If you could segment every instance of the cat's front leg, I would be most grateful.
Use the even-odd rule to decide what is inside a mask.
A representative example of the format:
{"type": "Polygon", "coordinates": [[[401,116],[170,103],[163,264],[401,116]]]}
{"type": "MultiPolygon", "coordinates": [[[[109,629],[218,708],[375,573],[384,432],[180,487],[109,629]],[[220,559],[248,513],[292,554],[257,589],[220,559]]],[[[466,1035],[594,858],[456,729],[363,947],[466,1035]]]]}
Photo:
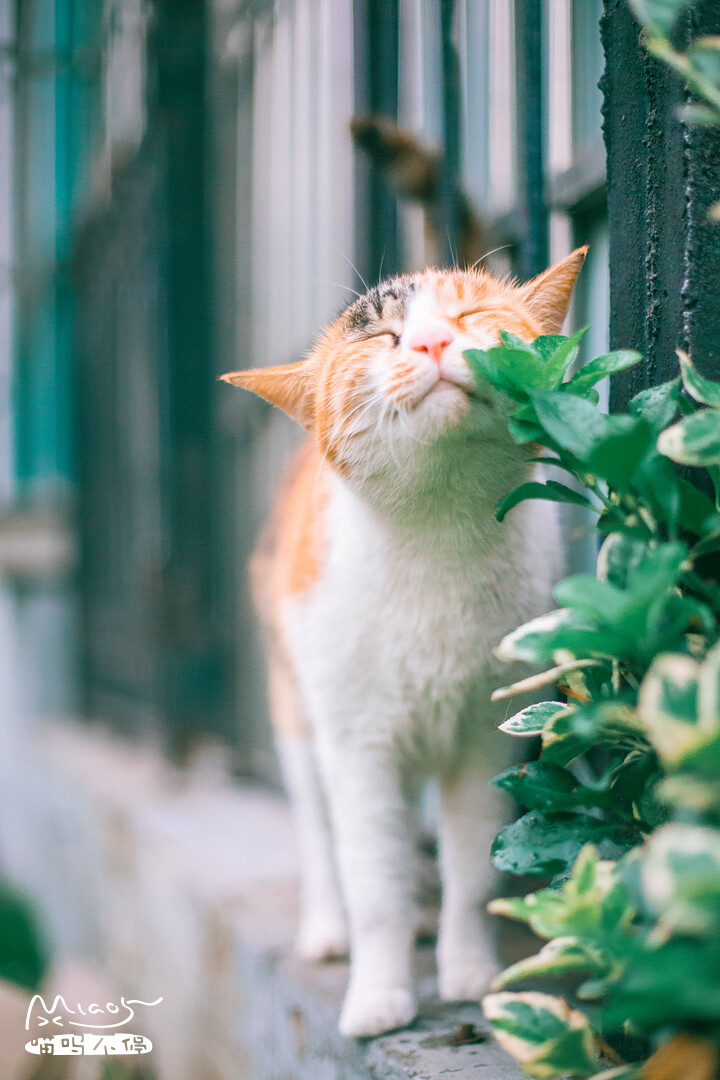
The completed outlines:
{"type": "Polygon", "coordinates": [[[304,959],[318,961],[347,956],[349,948],[348,934],[336,867],[335,855],[326,798],[319,773],[315,749],[310,733],[280,736],[276,741],[286,785],[291,798],[300,848],[300,917],[295,949],[304,959]]]}
{"type": "Polygon", "coordinates": [[[489,850],[500,821],[498,792],[487,783],[499,771],[491,754],[484,759],[475,752],[441,782],[440,855],[443,894],[437,952],[440,997],[448,1001],[479,1000],[497,970],[495,948],[482,914],[494,874],[489,862],[489,850]]]}
{"type": "Polygon", "coordinates": [[[350,923],[351,951],[351,973],[340,1021],[341,1033],[356,1037],[373,1036],[408,1024],[415,1016],[416,1007],[412,985],[412,959],[415,926],[413,850],[409,834],[408,812],[398,767],[388,746],[363,747],[342,738],[324,742],[321,748],[321,758],[335,829],[339,867],[350,923]]]}

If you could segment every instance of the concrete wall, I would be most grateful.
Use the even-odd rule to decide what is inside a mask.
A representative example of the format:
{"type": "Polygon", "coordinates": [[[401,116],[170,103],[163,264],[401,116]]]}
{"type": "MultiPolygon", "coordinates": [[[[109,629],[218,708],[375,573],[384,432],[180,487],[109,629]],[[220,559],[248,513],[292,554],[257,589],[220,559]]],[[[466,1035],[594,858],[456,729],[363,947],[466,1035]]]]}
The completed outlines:
{"type": "Polygon", "coordinates": [[[152,1062],[159,1080],[357,1080],[361,1077],[435,1077],[448,1071],[483,1080],[510,1080],[519,1076],[511,1062],[494,1044],[483,1042],[480,1006],[446,1007],[437,1001],[432,950],[419,948],[417,960],[422,1018],[409,1030],[365,1043],[341,1040],[336,1025],[347,976],[346,964],[311,966],[294,959],[290,950],[296,909],[296,853],[285,800],[261,788],[233,783],[211,758],[180,775],[152,753],[124,745],[97,728],[54,722],[30,732],[0,766],[0,843],[4,871],[27,888],[39,906],[58,972],[82,963],[119,998],[164,999],[157,1007],[138,1010],[133,1027],[153,1040],[152,1062]],[[478,1041],[455,1047],[451,1041],[461,1022],[476,1024],[478,1041]]]}

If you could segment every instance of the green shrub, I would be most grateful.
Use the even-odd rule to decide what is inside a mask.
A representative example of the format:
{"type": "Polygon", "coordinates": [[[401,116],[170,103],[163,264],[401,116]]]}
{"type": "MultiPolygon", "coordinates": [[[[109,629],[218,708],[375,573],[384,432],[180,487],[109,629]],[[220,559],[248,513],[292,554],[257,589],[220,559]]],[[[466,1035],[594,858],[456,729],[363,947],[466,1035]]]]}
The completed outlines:
{"type": "Polygon", "coordinates": [[[577,573],[554,589],[558,608],[509,634],[496,649],[501,659],[527,661],[546,670],[495,693],[500,699],[545,685],[559,684],[567,700],[528,706],[505,721],[501,729],[516,737],[541,736],[540,760],[508,769],[493,782],[513,795],[526,813],[498,834],[491,853],[495,866],[509,872],[553,877],[552,885],[522,899],[495,900],[490,910],[527,923],[547,942],[537,955],[502,972],[483,1005],[498,1038],[534,1077],[638,1076],[635,1066],[602,1063],[615,1033],[637,1034],[657,1046],[676,1033],[688,1033],[709,1077],[716,1072],[720,1039],[720,589],[703,568],[703,560],[720,549],[720,385],[703,379],[682,352],[678,378],[633,397],[625,414],[608,416],[599,409],[596,382],[639,361],[639,354],[622,350],[591,361],[568,378],[581,338],[542,337],[530,344],[503,333],[499,347],[465,354],[476,373],[516,402],[508,425],[516,442],[536,445],[535,460],[563,471],[566,482],[524,483],[503,498],[495,510],[500,519],[522,500],[540,498],[581,504],[596,516],[602,538],[596,576],[577,573]],[[505,990],[527,978],[573,975],[576,1008],[560,997],[505,990]],[[677,461],[706,474],[714,500],[678,474],[677,461]]]}

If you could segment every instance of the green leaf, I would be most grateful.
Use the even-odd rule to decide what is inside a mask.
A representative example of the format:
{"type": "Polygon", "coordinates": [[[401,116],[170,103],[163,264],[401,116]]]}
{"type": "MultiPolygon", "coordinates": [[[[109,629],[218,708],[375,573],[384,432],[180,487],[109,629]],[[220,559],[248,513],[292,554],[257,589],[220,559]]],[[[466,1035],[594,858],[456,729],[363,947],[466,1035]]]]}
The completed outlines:
{"type": "Polygon", "coordinates": [[[707,1023],[717,1026],[720,1021],[720,995],[715,991],[720,982],[720,949],[717,943],[684,935],[670,937],[666,942],[650,943],[644,947],[642,941],[637,942],[634,949],[629,949],[626,967],[621,980],[614,986],[612,995],[602,1011],[602,1020],[609,1030],[621,1028],[629,1022],[638,1032],[652,1032],[662,1028],[681,1029],[689,1025],[695,1027],[707,1023]]]}
{"type": "MultiPolygon", "coordinates": [[[[679,522],[683,529],[698,536],[702,536],[715,512],[712,500],[704,493],[684,479],[676,477],[680,499],[679,522]]],[[[700,554],[696,547],[695,554],[700,554]]]]}
{"type": "Polygon", "coordinates": [[[665,524],[670,535],[675,535],[681,511],[681,497],[676,469],[670,461],[654,449],[649,449],[644,455],[634,470],[626,478],[635,493],[656,521],[665,524]]]}
{"type": "Polygon", "coordinates": [[[660,431],[669,424],[677,412],[680,388],[680,377],[673,380],[640,392],[633,397],[628,404],[628,410],[631,415],[645,419],[656,431],[660,431]]]}
{"type": "Polygon", "coordinates": [[[621,626],[628,603],[628,593],[605,581],[600,580],[591,574],[576,574],[564,579],[555,587],[554,597],[561,606],[574,610],[602,624],[621,626]]]}
{"type": "MultiPolygon", "coordinates": [[[[562,383],[565,375],[577,358],[579,349],[579,343],[586,332],[588,328],[584,327],[570,337],[562,338],[556,348],[550,354],[545,357],[544,373],[546,377],[544,386],[549,389],[557,389],[562,383]]],[[[543,344],[538,351],[546,349],[545,343],[549,343],[555,335],[541,339],[536,339],[536,348],[538,340],[542,340],[543,344]]]]}
{"type": "Polygon", "coordinates": [[[564,663],[525,678],[507,686],[496,688],[491,695],[491,701],[495,701],[525,693],[534,692],[555,683],[569,692],[572,684],[584,687],[585,681],[590,669],[600,670],[607,670],[607,661],[596,659],[581,658],[568,660],[564,663]]]}
{"type": "Polygon", "coordinates": [[[557,639],[563,640],[567,632],[582,628],[587,628],[587,622],[569,610],[562,608],[538,617],[512,631],[503,638],[494,651],[500,660],[509,661],[517,660],[533,663],[550,662],[557,647],[555,643],[557,639]]]}
{"type": "Polygon", "coordinates": [[[531,810],[566,810],[579,806],[613,808],[615,804],[612,795],[605,791],[598,791],[582,786],[573,774],[563,767],[544,761],[537,761],[511,767],[491,780],[492,784],[511,794],[520,805],[531,810]]]}
{"type": "Polygon", "coordinates": [[[677,113],[678,118],[684,123],[702,126],[716,127],[720,125],[720,109],[714,108],[708,105],[691,104],[687,104],[678,108],[677,113]]]}
{"type": "Polygon", "coordinates": [[[698,685],[700,669],[699,663],[689,656],[667,654],[656,658],[647,673],[641,687],[638,706],[642,720],[652,726],[659,719],[666,719],[680,724],[684,727],[696,724],[698,705],[698,685]]]}
{"type": "Polygon", "coordinates": [[[497,657],[503,661],[519,660],[539,664],[551,662],[558,650],[566,650],[576,657],[586,657],[593,651],[601,655],[612,655],[615,649],[623,645],[623,640],[611,633],[603,633],[581,614],[563,608],[543,615],[520,627],[505,636],[495,650],[497,657]]]}
{"type": "Polygon", "coordinates": [[[592,845],[586,845],[580,852],[569,876],[560,887],[551,887],[520,897],[494,899],[489,903],[488,910],[492,913],[527,923],[538,936],[549,939],[569,935],[579,936],[585,940],[607,939],[610,933],[619,928],[624,929],[630,924],[634,916],[626,885],[618,879],[615,864],[598,860],[598,853],[592,845]]]}
{"type": "Polygon", "coordinates": [[[527,401],[527,394],[518,388],[515,382],[503,367],[488,352],[474,349],[467,351],[463,354],[473,371],[483,379],[491,384],[494,388],[519,402],[527,401]]]}
{"type": "Polygon", "coordinates": [[[485,996],[482,1003],[484,1011],[501,1046],[521,1063],[525,1072],[538,1080],[547,1080],[560,1074],[570,1077],[588,1077],[595,1072],[599,1063],[592,1032],[584,1013],[570,1009],[563,999],[536,992],[514,993],[500,992],[485,996]]]}
{"type": "Polygon", "coordinates": [[[675,594],[669,596],[666,603],[654,613],[656,617],[651,619],[647,630],[653,635],[655,652],[684,648],[687,644],[686,635],[691,632],[707,636],[714,635],[716,620],[712,610],[708,604],[693,597],[675,594]]]}
{"type": "Polygon", "coordinates": [[[598,1058],[592,1033],[586,1017],[584,1027],[572,1026],[560,1036],[544,1045],[524,1067],[526,1072],[537,1080],[558,1076],[583,1078],[596,1073],[598,1058]]]}
{"type": "Polygon", "coordinates": [[[707,466],[720,464],[720,411],[713,408],[706,408],[680,421],[667,429],[660,434],[657,445],[659,452],[679,463],[689,465],[702,465],[707,466]]]}
{"type": "Polygon", "coordinates": [[[538,441],[544,434],[543,430],[538,424],[522,422],[510,417],[507,422],[509,432],[514,441],[519,445],[523,445],[529,442],[538,441]]]}
{"type": "Polygon", "coordinates": [[[629,826],[619,826],[581,813],[558,813],[548,814],[533,810],[499,832],[491,847],[491,860],[496,869],[516,874],[554,876],[569,870],[585,843],[594,843],[603,857],[613,858],[639,842],[640,834],[629,826]]]}
{"type": "Polygon", "coordinates": [[[654,430],[645,420],[623,416],[607,416],[606,421],[606,432],[585,459],[590,472],[606,479],[612,488],[618,490],[626,490],[655,439],[654,430]]]}
{"type": "Polygon", "coordinates": [[[558,714],[547,723],[542,733],[542,760],[565,766],[594,746],[606,746],[621,750],[647,747],[644,729],[634,710],[622,701],[612,701],[590,702],[558,714]]]}
{"type": "Polygon", "coordinates": [[[720,37],[716,36],[706,35],[695,39],[686,52],[686,58],[701,75],[716,87],[720,87],[720,37]]]}
{"type": "Polygon", "coordinates": [[[637,514],[627,515],[625,510],[616,506],[604,511],[598,519],[597,526],[599,533],[606,535],[617,532],[644,541],[651,540],[654,534],[646,522],[637,514]]]}
{"type": "MultiPolygon", "coordinates": [[[[557,352],[564,343],[571,339],[563,335],[555,334],[557,335],[541,335],[534,340],[533,347],[543,363],[546,364],[557,352]]],[[[585,329],[575,336],[579,341],[579,336],[585,333],[585,329]]]]}
{"type": "Polygon", "coordinates": [[[711,381],[701,376],[697,371],[687,354],[678,348],[677,352],[681,369],[683,386],[687,393],[699,403],[720,408],[720,383],[711,381]]]}
{"type": "Polygon", "coordinates": [[[537,417],[533,406],[529,399],[515,408],[514,408],[511,415],[514,420],[535,424],[537,423],[537,417]]]}
{"type": "Polygon", "coordinates": [[[713,933],[720,918],[720,831],[714,827],[670,823],[656,830],[645,846],[641,862],[640,881],[646,908],[657,919],[665,934],[670,932],[703,936],[713,933]]]}
{"type": "Polygon", "coordinates": [[[531,996],[517,995],[506,995],[502,1016],[495,1014],[493,1024],[496,1030],[507,1032],[535,1047],[566,1032],[566,1025],[555,1010],[542,1007],[546,1003],[539,1000],[540,995],[534,995],[535,1001],[526,1000],[531,996]]]}
{"type": "Polygon", "coordinates": [[[591,360],[564,385],[564,390],[571,393],[581,393],[603,379],[633,366],[639,362],[642,358],[641,354],[633,350],[618,350],[591,360]]]}
{"type": "Polygon", "coordinates": [[[518,349],[535,355],[533,346],[517,336],[508,331],[500,330],[499,335],[502,344],[510,349],[518,349]]]}
{"type": "Polygon", "coordinates": [[[600,395],[598,391],[593,388],[590,388],[583,391],[580,396],[594,405],[598,405],[600,400],[600,395]]]}
{"type": "Polygon", "coordinates": [[[586,463],[588,471],[604,477],[614,487],[624,487],[652,442],[653,436],[652,428],[643,420],[628,416],[608,416],[583,399],[572,394],[540,391],[531,394],[531,400],[535,408],[539,423],[557,446],[568,451],[586,463]]]}
{"type": "Polygon", "coordinates": [[[596,743],[594,738],[576,731],[573,714],[569,713],[556,717],[542,734],[542,744],[541,759],[559,765],[566,766],[590,749],[593,745],[601,744],[601,739],[596,743]]]}
{"type": "Polygon", "coordinates": [[[663,774],[656,753],[647,746],[629,751],[619,764],[610,766],[611,788],[620,805],[630,805],[638,819],[643,822],[643,828],[656,826],[666,819],[666,809],[659,804],[657,792],[657,785],[663,774]]]}
{"type": "Polygon", "coordinates": [[[694,529],[688,531],[699,532],[705,534],[700,541],[693,546],[692,553],[694,558],[711,553],[720,549],[720,515],[713,514],[706,521],[704,527],[698,530],[694,529]]]}
{"type": "Polygon", "coordinates": [[[561,483],[550,480],[545,483],[535,482],[528,482],[519,486],[509,493],[498,502],[494,511],[498,521],[502,521],[507,513],[522,501],[529,499],[538,499],[584,506],[589,509],[594,509],[593,504],[585,496],[561,483]]]}
{"type": "Polygon", "coordinates": [[[547,722],[559,713],[568,709],[565,703],[553,701],[532,704],[505,720],[499,727],[499,731],[517,736],[534,736],[539,734],[547,722]]]}
{"type": "Polygon", "coordinates": [[[720,643],[717,643],[708,653],[702,663],[698,675],[698,684],[697,715],[698,723],[704,731],[713,732],[720,730],[720,643]]]}
{"type": "Polygon", "coordinates": [[[520,804],[530,809],[551,809],[556,796],[563,796],[575,792],[578,787],[578,781],[569,771],[556,765],[537,762],[530,762],[521,765],[513,766],[494,778],[489,782],[513,795],[520,804]]]}
{"type": "Polygon", "coordinates": [[[585,459],[607,432],[606,418],[593,406],[582,398],[571,394],[553,391],[533,393],[531,397],[539,422],[557,445],[581,459],[585,459]]]}
{"type": "Polygon", "coordinates": [[[522,343],[522,348],[497,346],[488,350],[488,354],[509,379],[520,389],[526,392],[528,388],[544,386],[543,366],[530,347],[522,343]]]}
{"type": "Polygon", "coordinates": [[[683,654],[666,654],[655,658],[641,685],[638,700],[638,713],[647,735],[667,771],[689,770],[699,778],[715,778],[720,772],[720,647],[715,645],[702,664],[683,654]]]}
{"type": "Polygon", "coordinates": [[[720,816],[720,777],[710,778],[679,773],[662,779],[658,786],[658,797],[662,804],[698,815],[711,815],[715,817],[720,816]]]}
{"type": "Polygon", "coordinates": [[[571,972],[584,972],[603,977],[611,970],[612,962],[595,946],[575,936],[556,937],[548,943],[535,955],[520,961],[505,970],[492,981],[491,989],[498,990],[524,979],[550,975],[559,975],[571,972]]]}
{"type": "Polygon", "coordinates": [[[542,387],[546,384],[542,363],[529,345],[520,341],[520,347],[503,345],[493,347],[488,350],[469,350],[463,354],[470,365],[479,375],[516,400],[521,402],[526,400],[528,390],[534,387],[542,387]]]}
{"type": "Polygon", "coordinates": [[[47,971],[48,957],[36,908],[22,892],[6,882],[0,882],[0,979],[5,983],[12,983],[31,993],[40,990],[42,981],[47,971]]]}
{"type": "Polygon", "coordinates": [[[628,577],[628,588],[633,592],[641,595],[645,603],[650,603],[654,595],[666,592],[675,585],[688,552],[682,543],[676,541],[671,543],[665,543],[649,550],[645,558],[632,568],[628,577]]]}
{"type": "Polygon", "coordinates": [[[601,580],[606,580],[620,589],[626,589],[632,572],[646,558],[648,551],[647,541],[622,533],[611,533],[604,541],[600,550],[597,561],[597,577],[601,580]]]}
{"type": "Polygon", "coordinates": [[[657,620],[665,613],[664,603],[677,580],[686,556],[684,544],[661,544],[651,551],[628,573],[627,584],[625,590],[589,575],[574,575],[556,585],[554,594],[559,603],[583,617],[605,635],[611,635],[618,656],[643,658],[655,648],[655,642],[648,637],[656,627],[657,620]]]}
{"type": "Polygon", "coordinates": [[[679,14],[688,4],[688,0],[630,0],[630,5],[640,22],[665,36],[669,34],[677,19],[679,14]]]}

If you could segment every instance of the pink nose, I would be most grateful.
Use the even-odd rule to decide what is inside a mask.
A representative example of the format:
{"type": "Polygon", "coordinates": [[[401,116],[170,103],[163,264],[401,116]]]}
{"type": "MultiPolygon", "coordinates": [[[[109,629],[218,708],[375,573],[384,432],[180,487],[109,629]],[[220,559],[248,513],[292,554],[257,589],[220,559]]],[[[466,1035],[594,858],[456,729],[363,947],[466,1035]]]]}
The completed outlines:
{"type": "Polygon", "coordinates": [[[442,324],[434,323],[419,327],[412,332],[406,343],[408,348],[416,351],[428,353],[436,362],[440,362],[444,349],[454,340],[454,336],[450,328],[442,324]]]}

